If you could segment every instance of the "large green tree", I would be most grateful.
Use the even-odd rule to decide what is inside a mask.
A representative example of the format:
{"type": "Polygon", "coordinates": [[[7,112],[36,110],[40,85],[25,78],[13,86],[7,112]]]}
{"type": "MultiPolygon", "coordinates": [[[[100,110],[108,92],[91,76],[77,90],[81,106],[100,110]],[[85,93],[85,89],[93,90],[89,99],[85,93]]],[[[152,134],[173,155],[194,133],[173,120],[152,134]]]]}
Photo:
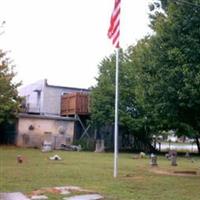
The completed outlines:
{"type": "Polygon", "coordinates": [[[0,129],[1,139],[4,138],[5,140],[5,131],[5,127],[7,127],[14,122],[15,119],[20,107],[20,97],[18,96],[17,87],[21,84],[17,83],[14,83],[13,79],[15,76],[15,72],[14,74],[13,68],[10,63],[10,60],[7,58],[5,53],[1,50],[0,51],[0,129]]]}
{"type": "MultiPolygon", "coordinates": [[[[175,129],[177,134],[181,135],[185,135],[196,139],[197,145],[200,153],[200,146],[199,142],[200,132],[200,41],[200,2],[196,0],[186,1],[176,0],[157,0],[150,6],[151,12],[150,18],[151,22],[150,26],[154,32],[152,36],[147,37],[139,41],[136,46],[131,46],[123,55],[121,59],[120,78],[120,106],[119,104],[120,126],[124,127],[135,135],[140,136],[145,142],[145,138],[151,138],[152,134],[157,134],[163,130],[175,129]]],[[[106,123],[110,123],[114,117],[114,55],[110,58],[106,58],[101,64],[97,87],[93,89],[92,97],[93,96],[92,118],[100,126],[106,123]]]]}
{"type": "Polygon", "coordinates": [[[159,130],[166,129],[175,128],[178,134],[189,136],[195,138],[200,154],[200,147],[199,143],[200,133],[200,54],[200,2],[196,0],[187,1],[161,0],[160,3],[165,12],[157,10],[158,4],[157,4],[150,8],[155,12],[151,15],[151,26],[155,33],[151,37],[146,39],[142,44],[141,51],[137,50],[136,55],[133,50],[132,61],[137,69],[139,80],[139,87],[143,91],[142,96],[138,97],[143,101],[144,105],[159,130]]]}
{"type": "MultiPolygon", "coordinates": [[[[134,135],[134,148],[138,150],[151,150],[151,140],[150,133],[147,128],[148,124],[147,120],[142,108],[135,98],[136,88],[136,78],[134,68],[131,64],[129,58],[129,50],[126,52],[120,51],[120,59],[119,82],[119,129],[122,136],[128,134],[134,135]]],[[[92,107],[92,113],[91,117],[93,126],[100,130],[108,126],[112,126],[114,123],[114,114],[115,92],[115,56],[114,54],[107,58],[103,59],[99,66],[99,75],[97,79],[97,86],[92,89],[92,107]]]]}

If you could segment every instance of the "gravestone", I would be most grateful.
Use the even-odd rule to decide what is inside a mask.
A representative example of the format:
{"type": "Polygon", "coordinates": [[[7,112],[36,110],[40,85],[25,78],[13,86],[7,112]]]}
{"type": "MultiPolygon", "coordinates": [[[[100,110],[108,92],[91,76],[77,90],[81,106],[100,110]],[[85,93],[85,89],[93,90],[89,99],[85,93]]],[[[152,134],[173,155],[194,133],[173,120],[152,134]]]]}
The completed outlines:
{"type": "Polygon", "coordinates": [[[157,166],[158,165],[157,162],[157,156],[156,155],[152,153],[150,156],[151,162],[150,160],[150,165],[153,166],[157,166]]]}
{"type": "Polygon", "coordinates": [[[100,153],[105,151],[104,140],[96,140],[96,147],[95,152],[100,153]]]}
{"type": "Polygon", "coordinates": [[[169,160],[171,160],[173,156],[174,157],[177,157],[177,151],[173,150],[170,150],[166,155],[165,153],[165,157],[169,160]]]}
{"type": "Polygon", "coordinates": [[[171,158],[171,165],[173,166],[177,166],[177,161],[176,163],[177,157],[176,155],[172,155],[171,158]]]}
{"type": "Polygon", "coordinates": [[[88,194],[86,195],[78,195],[70,197],[66,197],[62,199],[64,200],[98,200],[103,199],[103,196],[102,196],[98,194],[88,194]]]}
{"type": "Polygon", "coordinates": [[[140,152],[139,157],[142,158],[146,158],[146,154],[144,152],[140,152]]]}
{"type": "Polygon", "coordinates": [[[47,200],[49,198],[47,196],[43,195],[33,195],[32,197],[31,195],[31,200],[47,200]]]}
{"type": "Polygon", "coordinates": [[[43,143],[42,148],[42,152],[49,152],[53,150],[52,143],[45,140],[43,143]]]}
{"type": "Polygon", "coordinates": [[[186,152],[185,156],[186,158],[190,158],[191,157],[189,153],[190,152],[186,152]]]}

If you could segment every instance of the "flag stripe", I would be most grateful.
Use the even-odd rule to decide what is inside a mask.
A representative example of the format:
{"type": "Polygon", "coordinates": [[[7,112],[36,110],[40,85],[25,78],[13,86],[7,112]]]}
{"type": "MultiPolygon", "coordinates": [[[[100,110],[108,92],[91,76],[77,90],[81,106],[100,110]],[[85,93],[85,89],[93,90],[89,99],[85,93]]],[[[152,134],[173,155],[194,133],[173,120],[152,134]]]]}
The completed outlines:
{"type": "Polygon", "coordinates": [[[115,29],[114,31],[116,25],[120,26],[119,25],[120,19],[119,20],[120,9],[119,4],[116,8],[116,10],[115,8],[111,17],[110,28],[109,27],[110,32],[109,30],[110,39],[114,33],[115,29]]]}
{"type": "Polygon", "coordinates": [[[113,40],[112,41],[112,44],[117,48],[119,48],[119,44],[120,30],[120,8],[121,10],[120,6],[121,0],[115,0],[114,8],[111,16],[110,22],[110,26],[108,30],[108,35],[109,39],[113,40]]]}
{"type": "Polygon", "coordinates": [[[115,35],[115,33],[119,31],[119,27],[120,23],[121,22],[117,21],[117,25],[116,23],[113,27],[113,35],[115,35]]]}
{"type": "Polygon", "coordinates": [[[119,30],[114,38],[113,36],[113,45],[117,48],[119,48],[119,38],[120,32],[119,30]]]}

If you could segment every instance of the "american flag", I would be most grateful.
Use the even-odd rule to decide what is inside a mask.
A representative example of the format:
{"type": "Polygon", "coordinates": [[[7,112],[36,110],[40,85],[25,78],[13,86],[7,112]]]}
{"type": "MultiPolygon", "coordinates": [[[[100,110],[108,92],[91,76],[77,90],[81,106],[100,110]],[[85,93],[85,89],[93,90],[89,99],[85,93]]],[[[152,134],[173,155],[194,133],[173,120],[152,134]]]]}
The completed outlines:
{"type": "Polygon", "coordinates": [[[114,47],[118,48],[120,47],[119,43],[120,29],[120,11],[121,7],[120,9],[121,0],[115,0],[114,8],[111,16],[110,22],[110,26],[108,30],[108,35],[109,39],[111,39],[114,46],[114,47]]]}

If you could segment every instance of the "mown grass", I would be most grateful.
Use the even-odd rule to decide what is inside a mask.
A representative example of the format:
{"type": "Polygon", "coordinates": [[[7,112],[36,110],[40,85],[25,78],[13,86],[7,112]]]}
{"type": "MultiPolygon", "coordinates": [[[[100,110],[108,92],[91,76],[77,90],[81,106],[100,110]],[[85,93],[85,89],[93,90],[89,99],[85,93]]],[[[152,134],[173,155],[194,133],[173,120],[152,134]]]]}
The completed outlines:
{"type": "MultiPolygon", "coordinates": [[[[114,179],[113,176],[113,154],[109,153],[77,152],[56,151],[48,153],[43,153],[37,149],[27,149],[11,147],[0,147],[0,192],[9,192],[20,191],[26,193],[30,193],[31,191],[46,187],[73,185],[83,187],[81,188],[92,190],[101,194],[108,200],[170,200],[200,200],[200,176],[195,176],[191,177],[162,175],[153,173],[149,164],[149,159],[133,159],[133,154],[119,154],[119,161],[118,178],[114,179]],[[57,154],[62,157],[62,161],[52,161],[47,158],[50,156],[54,155],[57,154]],[[26,159],[21,165],[16,162],[16,157],[20,154],[26,159]]],[[[195,157],[193,162],[183,157],[178,157],[178,166],[174,167],[170,166],[170,162],[163,157],[158,157],[158,169],[172,172],[175,170],[192,170],[200,172],[200,157],[195,157]]],[[[61,196],[50,194],[49,199],[62,199],[61,196]]]]}

